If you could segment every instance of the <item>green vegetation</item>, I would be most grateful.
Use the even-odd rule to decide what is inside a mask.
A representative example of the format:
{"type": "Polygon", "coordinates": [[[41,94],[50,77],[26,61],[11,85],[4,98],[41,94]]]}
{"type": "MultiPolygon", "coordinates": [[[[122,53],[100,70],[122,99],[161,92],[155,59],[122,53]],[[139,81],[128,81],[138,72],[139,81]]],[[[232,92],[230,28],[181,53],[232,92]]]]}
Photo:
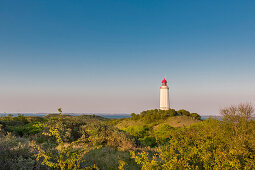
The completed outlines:
{"type": "Polygon", "coordinates": [[[247,104],[239,104],[241,105],[225,108],[220,111],[223,117],[222,121],[217,120],[212,118],[202,121],[200,116],[195,113],[191,113],[183,109],[178,111],[171,109],[165,111],[156,109],[152,110],[144,111],[139,114],[131,113],[131,118],[113,119],[108,119],[93,115],[72,116],[63,114],[60,108],[58,114],[53,114],[43,117],[17,115],[19,116],[15,117],[11,115],[4,117],[0,117],[0,161],[1,169],[114,169],[204,169],[255,169],[255,121],[250,118],[254,112],[253,106],[247,104]]]}
{"type": "Polygon", "coordinates": [[[250,105],[245,105],[241,104],[241,105],[223,109],[221,113],[223,116],[223,121],[219,121],[214,119],[209,119],[197,124],[187,127],[174,129],[165,125],[160,126],[163,132],[159,136],[162,140],[168,138],[167,142],[155,148],[154,153],[150,150],[136,153],[132,151],[132,158],[134,158],[138,164],[142,166],[142,169],[255,169],[255,124],[254,120],[251,120],[251,115],[254,111],[250,105]],[[166,130],[164,134],[164,129],[166,130]]]}
{"type": "Polygon", "coordinates": [[[190,112],[183,109],[178,111],[173,110],[175,109],[164,110],[154,109],[155,110],[150,110],[144,111],[139,114],[132,113],[131,116],[131,120],[141,120],[146,122],[147,123],[151,123],[159,120],[163,120],[169,117],[180,116],[189,116],[195,119],[199,120],[202,118],[196,113],[190,113],[190,112]]]}

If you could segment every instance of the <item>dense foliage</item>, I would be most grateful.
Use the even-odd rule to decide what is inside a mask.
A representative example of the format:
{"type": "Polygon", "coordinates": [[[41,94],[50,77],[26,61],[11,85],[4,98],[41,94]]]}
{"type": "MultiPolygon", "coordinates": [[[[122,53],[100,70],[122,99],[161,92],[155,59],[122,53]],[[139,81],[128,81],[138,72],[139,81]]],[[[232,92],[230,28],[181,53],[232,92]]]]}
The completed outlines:
{"type": "Polygon", "coordinates": [[[174,129],[166,126],[160,129],[163,134],[169,138],[168,142],[156,148],[155,153],[151,152],[137,152],[139,153],[132,152],[132,156],[136,161],[136,162],[142,166],[142,169],[255,169],[255,122],[250,118],[254,110],[250,105],[239,105],[238,107],[234,106],[222,110],[221,112],[223,116],[223,121],[219,121],[214,119],[208,119],[199,124],[184,128],[174,129]]]}
{"type": "Polygon", "coordinates": [[[6,135],[1,134],[0,137],[0,165],[1,165],[0,169],[32,169],[39,166],[33,157],[34,154],[33,149],[29,144],[28,140],[24,138],[16,137],[9,133],[6,135]]]}
{"type": "Polygon", "coordinates": [[[166,110],[154,109],[155,110],[150,110],[144,111],[139,114],[132,113],[131,115],[131,119],[134,120],[142,120],[148,123],[155,122],[155,121],[165,119],[169,117],[177,116],[181,116],[183,115],[192,117],[192,118],[200,120],[202,118],[196,113],[190,113],[190,112],[183,109],[182,110],[176,111],[173,109],[166,110]]]}
{"type": "Polygon", "coordinates": [[[47,167],[54,169],[77,169],[81,168],[92,169],[98,168],[103,169],[107,166],[116,169],[121,165],[124,166],[127,162],[134,167],[137,167],[136,163],[130,157],[128,150],[136,148],[137,144],[136,138],[120,130],[106,122],[108,119],[99,116],[91,115],[72,116],[61,114],[61,109],[59,109],[60,113],[58,114],[54,114],[43,117],[39,117],[18,115],[16,118],[11,115],[4,117],[0,117],[0,163],[5,166],[0,168],[1,169],[43,169],[47,167]],[[109,155],[103,159],[98,159],[96,158],[103,155],[109,155]],[[111,157],[111,163],[105,159],[111,157]],[[112,157],[115,153],[118,157],[112,157]],[[106,149],[110,152],[105,153],[106,149]]]}
{"type": "Polygon", "coordinates": [[[147,169],[255,169],[255,121],[251,119],[254,110],[252,106],[248,104],[242,104],[238,106],[232,106],[221,110],[223,120],[218,120],[210,118],[202,121],[200,116],[195,113],[191,113],[183,109],[178,111],[171,109],[165,111],[156,109],[145,111],[139,114],[131,114],[131,118],[115,119],[110,120],[98,116],[92,115],[73,116],[61,114],[62,110],[60,108],[58,114],[53,114],[43,117],[17,115],[19,116],[15,117],[11,115],[4,117],[0,117],[0,161],[1,169],[147,169]]]}

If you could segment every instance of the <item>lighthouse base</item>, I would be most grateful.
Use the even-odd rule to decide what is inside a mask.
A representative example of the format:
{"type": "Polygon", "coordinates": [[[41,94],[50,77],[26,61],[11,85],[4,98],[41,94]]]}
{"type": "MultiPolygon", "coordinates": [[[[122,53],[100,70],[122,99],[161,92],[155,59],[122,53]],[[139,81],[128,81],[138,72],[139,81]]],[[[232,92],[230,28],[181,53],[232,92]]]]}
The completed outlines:
{"type": "Polygon", "coordinates": [[[160,107],[160,110],[169,110],[169,107],[160,107]]]}

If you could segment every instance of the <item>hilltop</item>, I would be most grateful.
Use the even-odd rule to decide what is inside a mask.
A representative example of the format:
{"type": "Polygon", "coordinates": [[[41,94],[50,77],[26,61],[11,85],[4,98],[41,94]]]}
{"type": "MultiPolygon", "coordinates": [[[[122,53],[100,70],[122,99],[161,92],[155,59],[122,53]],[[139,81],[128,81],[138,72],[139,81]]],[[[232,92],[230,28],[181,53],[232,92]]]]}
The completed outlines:
{"type": "Polygon", "coordinates": [[[176,111],[173,109],[166,110],[152,109],[154,110],[149,110],[141,112],[140,114],[136,114],[132,113],[130,118],[126,118],[108,121],[110,122],[117,128],[127,133],[136,137],[139,141],[141,145],[143,145],[153,147],[157,145],[157,139],[156,134],[163,131],[167,131],[167,129],[172,128],[176,128],[187,127],[192,126],[190,125],[201,123],[202,121],[197,113],[191,113],[188,111],[183,109],[178,111],[176,111]],[[162,127],[166,128],[166,129],[162,129],[162,127]]]}

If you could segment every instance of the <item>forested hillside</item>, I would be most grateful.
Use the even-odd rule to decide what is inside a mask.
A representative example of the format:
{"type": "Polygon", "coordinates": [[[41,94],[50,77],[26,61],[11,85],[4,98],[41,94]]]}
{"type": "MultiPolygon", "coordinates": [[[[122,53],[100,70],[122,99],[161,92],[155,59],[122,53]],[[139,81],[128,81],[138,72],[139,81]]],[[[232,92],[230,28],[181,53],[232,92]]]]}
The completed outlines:
{"type": "Polygon", "coordinates": [[[108,119],[98,116],[93,115],[87,116],[73,116],[63,115],[60,108],[58,114],[50,115],[43,117],[32,116],[28,117],[21,115],[17,117],[9,116],[0,118],[0,161],[1,169],[145,169],[143,170],[152,169],[255,169],[255,121],[250,118],[254,112],[253,106],[246,104],[239,104],[241,105],[228,107],[220,111],[223,117],[222,121],[210,118],[202,121],[197,113],[191,113],[185,110],[176,111],[171,109],[165,111],[156,109],[142,112],[138,114],[131,113],[131,118],[113,119],[108,119]]]}

